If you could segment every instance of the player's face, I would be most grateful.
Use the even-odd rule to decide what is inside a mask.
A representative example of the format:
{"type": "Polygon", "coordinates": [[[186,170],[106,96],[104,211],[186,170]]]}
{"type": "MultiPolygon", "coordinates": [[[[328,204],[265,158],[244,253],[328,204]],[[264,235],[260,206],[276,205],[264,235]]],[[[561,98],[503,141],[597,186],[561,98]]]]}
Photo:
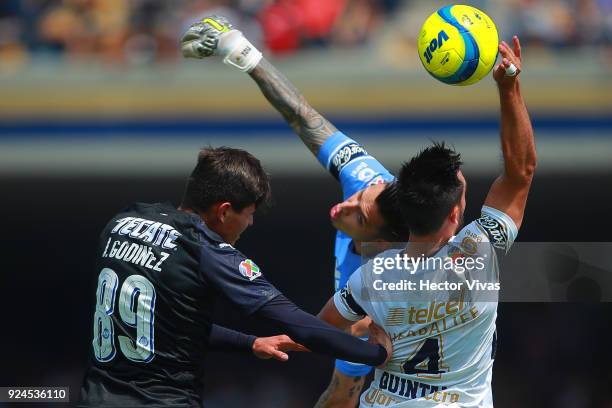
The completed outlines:
{"type": "Polygon", "coordinates": [[[376,199],[380,193],[384,190],[386,184],[376,184],[358,192],[344,201],[331,208],[330,215],[332,225],[339,230],[345,233],[356,241],[362,242],[373,241],[380,238],[380,229],[384,224],[384,220],[380,214],[376,199]]]}
{"type": "Polygon", "coordinates": [[[256,209],[255,205],[253,204],[244,208],[240,211],[235,211],[230,206],[227,212],[223,228],[224,230],[222,236],[227,243],[234,245],[246,228],[253,224],[253,216],[256,209]]]}

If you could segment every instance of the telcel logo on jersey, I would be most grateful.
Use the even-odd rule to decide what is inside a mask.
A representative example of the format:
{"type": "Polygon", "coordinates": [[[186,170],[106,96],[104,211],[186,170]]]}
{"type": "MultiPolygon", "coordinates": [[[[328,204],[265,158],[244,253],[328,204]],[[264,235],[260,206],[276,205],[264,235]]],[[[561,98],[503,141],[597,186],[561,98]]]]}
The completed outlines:
{"type": "Polygon", "coordinates": [[[175,249],[177,245],[174,243],[181,235],[178,231],[171,226],[163,223],[145,219],[133,217],[126,217],[118,220],[116,225],[111,232],[111,234],[127,235],[131,238],[138,239],[155,246],[160,246],[165,249],[175,249]]]}
{"type": "Polygon", "coordinates": [[[387,316],[385,321],[385,325],[392,326],[399,326],[408,324],[412,325],[417,324],[421,325],[443,320],[449,317],[455,316],[464,311],[465,304],[463,290],[459,299],[446,302],[438,302],[432,301],[427,306],[419,308],[412,306],[408,308],[401,307],[395,308],[394,307],[387,309],[387,316]]]}

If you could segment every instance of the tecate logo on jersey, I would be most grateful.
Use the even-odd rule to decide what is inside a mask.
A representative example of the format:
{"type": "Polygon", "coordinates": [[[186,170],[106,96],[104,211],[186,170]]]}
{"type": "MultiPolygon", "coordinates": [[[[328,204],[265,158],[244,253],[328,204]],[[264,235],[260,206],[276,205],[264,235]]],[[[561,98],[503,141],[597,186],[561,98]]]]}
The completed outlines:
{"type": "Polygon", "coordinates": [[[160,246],[165,249],[176,249],[175,241],[182,235],[173,227],[163,223],[136,217],[125,217],[116,221],[117,225],[112,229],[111,234],[117,234],[140,240],[146,243],[155,246],[160,246]]]}

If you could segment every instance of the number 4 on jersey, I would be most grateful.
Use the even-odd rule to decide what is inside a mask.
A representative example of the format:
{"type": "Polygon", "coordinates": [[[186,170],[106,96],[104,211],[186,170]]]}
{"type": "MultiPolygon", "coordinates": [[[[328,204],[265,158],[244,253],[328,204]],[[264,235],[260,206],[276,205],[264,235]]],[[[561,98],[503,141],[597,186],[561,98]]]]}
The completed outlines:
{"type": "Polygon", "coordinates": [[[440,338],[436,337],[429,338],[424,341],[419,349],[407,360],[402,365],[402,371],[406,374],[415,374],[420,377],[432,378],[439,378],[441,374],[447,372],[448,367],[444,366],[441,358],[443,355],[440,347],[439,340],[441,341],[441,335],[440,338]]]}

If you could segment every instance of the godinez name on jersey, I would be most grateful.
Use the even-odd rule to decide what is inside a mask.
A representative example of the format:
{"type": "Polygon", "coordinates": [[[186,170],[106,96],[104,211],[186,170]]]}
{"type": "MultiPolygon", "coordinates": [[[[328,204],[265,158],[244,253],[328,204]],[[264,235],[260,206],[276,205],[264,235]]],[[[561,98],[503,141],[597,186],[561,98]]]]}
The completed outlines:
{"type": "Polygon", "coordinates": [[[161,250],[157,256],[153,247],[157,247],[168,250],[175,250],[177,246],[175,242],[181,235],[175,228],[167,224],[142,218],[132,217],[126,217],[116,220],[116,225],[111,231],[102,254],[102,258],[113,258],[144,267],[159,272],[162,270],[162,265],[171,254],[161,250]],[[124,239],[128,237],[143,243],[131,242],[124,239]]]}

